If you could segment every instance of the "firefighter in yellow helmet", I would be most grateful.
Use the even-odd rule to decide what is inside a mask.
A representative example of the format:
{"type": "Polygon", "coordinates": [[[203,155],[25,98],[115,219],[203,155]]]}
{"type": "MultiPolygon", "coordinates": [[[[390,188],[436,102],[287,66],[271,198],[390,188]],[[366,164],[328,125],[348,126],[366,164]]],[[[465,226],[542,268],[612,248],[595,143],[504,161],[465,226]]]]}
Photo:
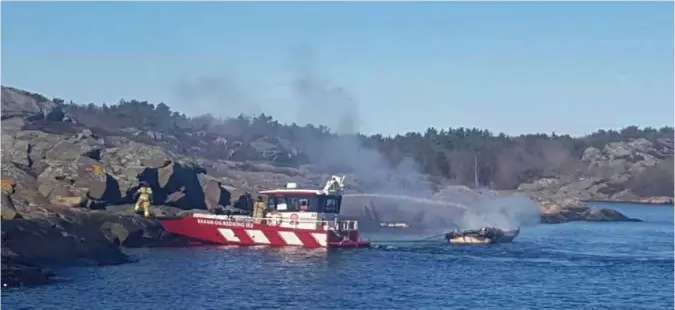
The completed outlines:
{"type": "Polygon", "coordinates": [[[134,212],[138,212],[140,208],[144,208],[144,216],[149,218],[150,214],[150,207],[152,199],[152,190],[150,186],[145,182],[141,182],[139,187],[136,193],[139,196],[136,202],[134,212]]]}

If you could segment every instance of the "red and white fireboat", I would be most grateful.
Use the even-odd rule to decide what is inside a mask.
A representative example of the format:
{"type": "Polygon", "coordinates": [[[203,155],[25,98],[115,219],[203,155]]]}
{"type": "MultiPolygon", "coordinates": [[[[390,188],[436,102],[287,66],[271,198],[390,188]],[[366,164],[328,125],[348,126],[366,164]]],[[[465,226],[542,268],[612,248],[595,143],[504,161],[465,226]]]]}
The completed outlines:
{"type": "Polygon", "coordinates": [[[282,246],[296,246],[310,248],[353,248],[370,247],[370,242],[361,240],[357,221],[349,220],[339,220],[344,184],[344,177],[332,176],[322,190],[300,189],[293,183],[287,183],[286,188],[263,191],[259,193],[267,196],[266,210],[261,218],[245,215],[221,215],[193,213],[179,217],[167,217],[159,219],[160,223],[168,232],[190,238],[201,243],[214,244],[250,246],[255,245],[282,246]]]}

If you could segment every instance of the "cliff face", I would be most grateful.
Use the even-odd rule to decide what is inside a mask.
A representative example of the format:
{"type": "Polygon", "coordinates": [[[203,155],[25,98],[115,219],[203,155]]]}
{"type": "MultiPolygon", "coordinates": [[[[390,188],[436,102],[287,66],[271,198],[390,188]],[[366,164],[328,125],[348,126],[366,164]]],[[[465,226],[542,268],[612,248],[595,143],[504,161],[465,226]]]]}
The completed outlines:
{"type": "MultiPolygon", "coordinates": [[[[100,265],[129,262],[129,258],[120,251],[119,247],[180,245],[186,240],[167,234],[156,221],[139,217],[132,212],[133,194],[141,180],[153,187],[153,213],[163,215],[175,214],[188,209],[206,209],[216,213],[226,208],[249,209],[254,192],[293,182],[309,187],[321,187],[328,176],[326,169],[312,165],[302,148],[280,137],[240,133],[222,136],[204,131],[189,131],[174,128],[165,131],[112,124],[105,116],[97,118],[69,113],[63,106],[39,95],[12,88],[2,87],[2,269],[3,283],[10,285],[46,283],[51,273],[37,263],[71,264],[76,263],[100,265]]],[[[576,179],[546,179],[520,186],[522,190],[540,202],[541,222],[553,223],[575,220],[629,220],[618,212],[585,208],[575,198],[634,198],[650,194],[650,188],[632,185],[637,177],[652,181],[654,172],[669,171],[672,180],[672,141],[656,145],[648,141],[633,141],[607,146],[603,151],[590,149],[584,155],[587,177],[576,179]],[[669,162],[670,170],[663,169],[669,162]]],[[[387,205],[384,217],[412,217],[419,222],[447,225],[434,204],[404,202],[397,208],[387,197],[346,198],[343,213],[362,219],[368,219],[368,210],[387,205]]],[[[480,193],[465,187],[447,186],[438,184],[423,186],[436,189],[435,198],[450,200],[470,206],[500,196],[494,192],[480,193]]],[[[350,191],[366,190],[375,177],[364,178],[348,173],[350,191]]],[[[388,179],[379,182],[398,182],[388,179]]]]}

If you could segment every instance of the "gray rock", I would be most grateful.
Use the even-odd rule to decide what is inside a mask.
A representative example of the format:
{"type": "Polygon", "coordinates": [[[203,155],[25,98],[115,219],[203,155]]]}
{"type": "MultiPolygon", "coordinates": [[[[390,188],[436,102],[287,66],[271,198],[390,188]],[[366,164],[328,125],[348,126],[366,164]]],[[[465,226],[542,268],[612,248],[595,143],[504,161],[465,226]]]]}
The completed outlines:
{"type": "Polygon", "coordinates": [[[113,244],[126,246],[142,244],[142,239],[144,234],[143,229],[137,226],[130,225],[126,226],[120,223],[105,221],[101,227],[101,229],[106,237],[113,244]]]}
{"type": "Polygon", "coordinates": [[[24,119],[32,121],[49,119],[61,121],[67,119],[65,113],[59,108],[57,104],[38,94],[32,93],[9,87],[2,87],[1,99],[2,120],[18,117],[24,119]]]}
{"type": "Polygon", "coordinates": [[[28,141],[15,139],[14,136],[3,131],[2,134],[2,140],[1,144],[2,150],[2,161],[7,163],[11,162],[20,164],[27,167],[31,167],[34,160],[30,157],[31,147],[31,143],[28,141]]]}
{"type": "Polygon", "coordinates": [[[564,199],[556,201],[554,200],[543,199],[540,203],[541,215],[541,222],[549,224],[563,223],[573,221],[621,221],[638,222],[641,220],[626,217],[626,216],[616,210],[604,208],[592,208],[583,206],[583,203],[577,199],[564,199]]]}
{"type": "Polygon", "coordinates": [[[574,179],[543,179],[527,184],[520,184],[519,190],[527,192],[532,196],[555,197],[572,197],[584,200],[605,200],[638,201],[642,198],[630,191],[628,187],[632,180],[645,172],[648,168],[657,166],[664,161],[673,161],[672,141],[662,141],[658,143],[659,149],[655,149],[655,144],[646,139],[642,138],[630,141],[609,143],[601,150],[591,147],[586,149],[582,157],[582,161],[588,165],[582,173],[582,177],[574,179]]]}
{"type": "Polygon", "coordinates": [[[20,218],[22,218],[20,214],[17,211],[12,200],[10,195],[3,193],[2,195],[2,199],[0,207],[1,207],[1,216],[3,220],[12,220],[20,218]]]}
{"type": "MultiPolygon", "coordinates": [[[[3,286],[9,287],[30,286],[47,284],[52,282],[51,279],[54,275],[52,271],[44,267],[38,265],[15,253],[10,249],[4,246],[2,248],[2,260],[1,281],[3,286]]],[[[4,231],[3,233],[3,242],[4,240],[4,231]]]]}
{"type": "Polygon", "coordinates": [[[3,119],[0,123],[2,130],[3,134],[15,132],[21,130],[25,126],[27,122],[23,119],[19,117],[13,117],[11,118],[3,119]]]}
{"type": "Polygon", "coordinates": [[[585,150],[583,155],[582,157],[582,161],[587,162],[591,162],[604,159],[604,157],[599,149],[592,147],[590,147],[585,150]]]}
{"type": "Polygon", "coordinates": [[[122,140],[123,146],[105,149],[101,153],[101,161],[113,166],[128,167],[139,167],[143,168],[148,167],[161,167],[168,161],[175,157],[171,153],[166,151],[161,148],[126,140],[122,140]]]}
{"type": "Polygon", "coordinates": [[[131,261],[128,257],[106,239],[100,231],[94,230],[88,225],[78,225],[77,223],[55,217],[41,219],[17,219],[10,221],[3,221],[2,228],[5,238],[2,245],[10,249],[15,253],[35,263],[45,262],[71,265],[76,264],[96,265],[117,264],[131,261]]]}
{"type": "MultiPolygon", "coordinates": [[[[225,188],[221,182],[213,179],[207,179],[205,185],[203,180],[201,184],[204,184],[205,200],[207,210],[214,212],[218,212],[222,211],[225,207],[231,204],[232,197],[230,192],[225,188]]],[[[204,177],[199,179],[204,180],[204,177]]]]}
{"type": "Polygon", "coordinates": [[[96,205],[115,203],[121,202],[122,198],[118,183],[107,172],[107,168],[97,161],[87,157],[80,156],[76,160],[71,162],[65,161],[44,161],[48,164],[46,168],[38,177],[39,186],[38,191],[53,204],[74,207],[91,206],[90,202],[96,205]]]}

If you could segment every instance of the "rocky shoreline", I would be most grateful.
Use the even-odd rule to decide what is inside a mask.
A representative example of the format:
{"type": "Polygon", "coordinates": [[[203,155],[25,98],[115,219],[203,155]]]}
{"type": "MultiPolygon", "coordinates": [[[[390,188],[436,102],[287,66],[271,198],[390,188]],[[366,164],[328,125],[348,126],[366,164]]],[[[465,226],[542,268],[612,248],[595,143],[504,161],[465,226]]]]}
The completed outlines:
{"type": "Polygon", "coordinates": [[[581,200],[582,202],[587,203],[602,203],[625,204],[629,204],[650,205],[661,206],[666,205],[673,206],[674,204],[670,197],[662,198],[657,196],[656,199],[649,199],[633,201],[627,200],[629,201],[623,200],[604,200],[600,199],[592,200],[594,199],[588,200],[581,200]]]}
{"type": "MultiPolygon", "coordinates": [[[[179,139],[144,130],[132,128],[116,134],[82,126],[76,118],[64,112],[57,104],[38,95],[11,88],[2,87],[2,284],[8,287],[46,284],[53,278],[53,272],[43,266],[62,265],[88,265],[101,266],[127,263],[131,261],[121,248],[184,246],[189,241],[165,232],[157,221],[133,214],[134,193],[140,181],[146,181],[153,189],[154,211],[156,215],[175,215],[190,209],[197,209],[218,212],[231,208],[247,209],[255,192],[293,182],[313,187],[321,186],[328,175],[310,165],[285,166],[279,163],[302,162],[303,154],[278,139],[260,138],[249,144],[227,141],[221,137],[205,137],[202,132],[189,136],[193,153],[204,152],[203,145],[219,144],[226,159],[216,160],[182,154],[173,149],[179,139]],[[241,160],[254,157],[256,161],[241,160]]],[[[572,221],[635,221],[614,210],[585,207],[580,199],[604,197],[610,200],[636,196],[626,190],[619,195],[602,195],[618,181],[599,177],[590,181],[580,179],[576,181],[543,179],[532,184],[523,184],[519,190],[539,205],[539,223],[560,223],[572,221]]],[[[630,166],[625,160],[621,169],[638,170],[654,163],[651,147],[641,142],[633,144],[646,149],[641,163],[630,166]]],[[[441,188],[438,192],[449,191],[448,198],[485,196],[465,187],[450,190],[441,188]]],[[[360,207],[371,202],[367,200],[352,208],[352,216],[366,218],[360,207]]],[[[367,192],[367,187],[354,178],[353,190],[367,192]]],[[[593,165],[601,163],[604,155],[591,152],[593,165]]]]}

